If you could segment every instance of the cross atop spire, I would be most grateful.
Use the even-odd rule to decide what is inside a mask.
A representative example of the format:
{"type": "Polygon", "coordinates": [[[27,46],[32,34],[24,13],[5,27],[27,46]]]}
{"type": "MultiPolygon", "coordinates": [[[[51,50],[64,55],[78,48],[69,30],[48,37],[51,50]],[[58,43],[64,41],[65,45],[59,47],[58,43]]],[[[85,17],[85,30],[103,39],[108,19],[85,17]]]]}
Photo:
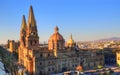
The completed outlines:
{"type": "Polygon", "coordinates": [[[22,19],[21,31],[26,31],[26,26],[27,28],[25,16],[23,14],[22,19]]]}
{"type": "Polygon", "coordinates": [[[57,25],[54,29],[54,31],[56,34],[59,30],[58,26],[57,25]]]}
{"type": "Polygon", "coordinates": [[[32,6],[30,6],[29,14],[28,21],[28,25],[35,26],[36,24],[36,23],[33,10],[32,6]]]}

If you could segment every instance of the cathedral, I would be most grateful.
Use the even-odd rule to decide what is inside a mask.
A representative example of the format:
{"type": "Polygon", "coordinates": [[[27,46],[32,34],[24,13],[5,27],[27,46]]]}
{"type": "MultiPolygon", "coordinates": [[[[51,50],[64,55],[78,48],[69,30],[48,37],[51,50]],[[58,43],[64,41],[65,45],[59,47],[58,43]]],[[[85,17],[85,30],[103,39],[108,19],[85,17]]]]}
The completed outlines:
{"type": "Polygon", "coordinates": [[[104,60],[103,56],[99,50],[80,50],[75,43],[72,37],[72,35],[71,33],[70,39],[66,42],[62,35],[60,34],[59,29],[57,26],[54,28],[54,32],[53,33],[50,37],[48,41],[48,45],[46,46],[40,46],[41,44],[39,42],[39,37],[37,28],[37,24],[35,18],[32,6],[30,6],[29,14],[27,23],[26,20],[26,19],[24,15],[23,14],[21,27],[20,34],[20,45],[18,50],[19,56],[19,64],[24,66],[24,67],[28,73],[28,75],[49,75],[55,73],[59,73],[70,70],[76,70],[76,67],[81,66],[82,66],[83,70],[85,70],[93,68],[97,68],[98,65],[103,65],[104,62],[102,61],[104,60]]]}

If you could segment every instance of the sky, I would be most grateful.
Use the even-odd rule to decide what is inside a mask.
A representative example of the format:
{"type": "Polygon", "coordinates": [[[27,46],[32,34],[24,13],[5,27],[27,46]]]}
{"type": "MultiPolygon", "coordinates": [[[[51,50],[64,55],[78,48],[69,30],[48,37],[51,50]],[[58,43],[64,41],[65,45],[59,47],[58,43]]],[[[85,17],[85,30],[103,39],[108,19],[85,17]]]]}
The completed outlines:
{"type": "Polygon", "coordinates": [[[6,43],[8,39],[13,40],[19,40],[20,36],[20,30],[22,19],[22,15],[25,15],[26,19],[27,20],[28,20],[29,8],[31,4],[33,7],[35,18],[37,23],[38,31],[40,39],[39,38],[40,42],[46,41],[47,42],[49,38],[53,33],[54,31],[54,27],[57,26],[59,27],[59,31],[66,41],[69,39],[71,32],[73,36],[73,39],[76,41],[88,41],[95,40],[103,38],[116,37],[120,37],[120,0],[0,0],[0,44],[2,43],[6,43]]]}

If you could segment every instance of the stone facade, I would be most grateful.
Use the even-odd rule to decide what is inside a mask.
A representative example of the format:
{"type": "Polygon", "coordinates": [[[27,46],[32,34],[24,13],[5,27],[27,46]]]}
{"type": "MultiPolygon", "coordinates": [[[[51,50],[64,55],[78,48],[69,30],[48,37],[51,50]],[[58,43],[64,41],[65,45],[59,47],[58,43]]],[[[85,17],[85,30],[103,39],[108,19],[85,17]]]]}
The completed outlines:
{"type": "Polygon", "coordinates": [[[19,55],[19,64],[23,65],[29,74],[30,75],[50,75],[48,74],[63,72],[69,70],[75,70],[77,66],[82,66],[84,70],[85,69],[95,68],[99,65],[103,65],[103,58],[104,60],[102,53],[97,50],[81,50],[76,46],[74,44],[74,47],[72,42],[69,47],[65,47],[65,41],[63,37],[59,32],[59,28],[56,26],[53,34],[48,41],[48,47],[43,45],[41,46],[39,43],[39,39],[36,22],[33,11],[32,6],[30,8],[28,20],[28,23],[26,23],[25,16],[23,16],[22,23],[22,25],[20,33],[20,38],[19,55]]]}
{"type": "Polygon", "coordinates": [[[8,40],[7,45],[7,47],[11,53],[16,52],[18,51],[19,43],[19,41],[12,40],[8,40]]]}
{"type": "Polygon", "coordinates": [[[104,64],[107,66],[116,66],[116,48],[105,48],[103,49],[104,59],[104,64]]]}

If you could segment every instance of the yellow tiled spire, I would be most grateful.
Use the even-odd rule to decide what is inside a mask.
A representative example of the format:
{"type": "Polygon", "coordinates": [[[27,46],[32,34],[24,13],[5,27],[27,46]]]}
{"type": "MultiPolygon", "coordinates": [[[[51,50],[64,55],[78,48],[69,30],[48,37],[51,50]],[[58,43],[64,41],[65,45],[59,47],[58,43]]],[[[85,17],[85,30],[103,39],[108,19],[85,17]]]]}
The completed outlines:
{"type": "Polygon", "coordinates": [[[70,38],[67,43],[70,45],[73,45],[74,43],[74,41],[72,37],[72,33],[70,36],[70,38]]]}

